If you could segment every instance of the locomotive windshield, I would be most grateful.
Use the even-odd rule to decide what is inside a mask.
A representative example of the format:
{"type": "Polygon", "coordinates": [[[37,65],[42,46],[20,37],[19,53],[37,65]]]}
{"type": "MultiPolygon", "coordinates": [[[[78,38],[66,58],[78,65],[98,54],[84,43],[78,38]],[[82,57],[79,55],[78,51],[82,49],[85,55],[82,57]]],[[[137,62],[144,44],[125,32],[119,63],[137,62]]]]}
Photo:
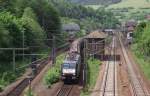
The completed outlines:
{"type": "Polygon", "coordinates": [[[131,36],[129,37],[133,37],[133,33],[128,34],[131,36]]]}
{"type": "Polygon", "coordinates": [[[64,65],[63,63],[63,68],[66,69],[74,69],[76,66],[77,65],[73,63],[69,64],[71,63],[65,63],[64,65]]]}

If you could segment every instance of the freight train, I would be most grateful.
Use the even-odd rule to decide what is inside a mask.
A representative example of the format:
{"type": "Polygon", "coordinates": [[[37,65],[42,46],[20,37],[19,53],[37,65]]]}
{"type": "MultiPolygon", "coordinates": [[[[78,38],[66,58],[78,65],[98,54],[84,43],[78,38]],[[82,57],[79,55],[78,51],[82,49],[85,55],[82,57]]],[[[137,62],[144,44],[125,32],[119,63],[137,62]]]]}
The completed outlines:
{"type": "Polygon", "coordinates": [[[81,66],[82,66],[83,58],[82,60],[83,56],[83,52],[84,44],[83,39],[79,38],[81,39],[78,39],[72,42],[72,43],[68,52],[62,65],[61,66],[61,79],[64,80],[79,80],[80,73],[82,69],[81,66]]]}

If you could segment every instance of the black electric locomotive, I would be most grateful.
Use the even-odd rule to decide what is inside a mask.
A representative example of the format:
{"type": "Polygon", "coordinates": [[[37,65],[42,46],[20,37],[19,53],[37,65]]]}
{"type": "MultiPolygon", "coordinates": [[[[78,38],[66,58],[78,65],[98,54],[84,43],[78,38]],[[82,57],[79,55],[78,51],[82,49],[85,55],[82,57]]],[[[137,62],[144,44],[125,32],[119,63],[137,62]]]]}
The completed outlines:
{"type": "Polygon", "coordinates": [[[67,54],[65,59],[61,67],[61,79],[63,80],[67,80],[65,79],[70,80],[78,80],[80,75],[82,61],[81,56],[82,58],[81,46],[82,48],[81,44],[82,45],[81,43],[82,39],[78,39],[74,41],[71,45],[70,49],[67,54]]]}

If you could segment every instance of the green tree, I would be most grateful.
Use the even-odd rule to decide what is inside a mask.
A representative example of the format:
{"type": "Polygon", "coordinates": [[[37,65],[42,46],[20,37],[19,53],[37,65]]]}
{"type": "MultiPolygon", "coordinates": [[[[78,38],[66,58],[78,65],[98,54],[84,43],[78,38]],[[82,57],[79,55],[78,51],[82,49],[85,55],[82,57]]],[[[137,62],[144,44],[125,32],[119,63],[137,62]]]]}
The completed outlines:
{"type": "Polygon", "coordinates": [[[10,33],[8,33],[12,40],[11,41],[9,45],[9,47],[21,47],[22,43],[19,41],[22,41],[22,36],[21,38],[22,34],[21,32],[24,30],[21,25],[22,25],[19,19],[18,19],[13,15],[9,12],[1,12],[0,15],[0,20],[4,25],[4,26],[8,31],[10,33]]]}
{"type": "Polygon", "coordinates": [[[5,28],[3,23],[0,21],[0,47],[6,47],[10,44],[11,38],[9,35],[9,31],[5,28]],[[9,39],[8,40],[8,38],[9,38],[9,39]]]}
{"type": "Polygon", "coordinates": [[[47,33],[47,37],[50,38],[51,38],[52,33],[53,34],[56,34],[60,32],[61,25],[59,15],[55,8],[50,4],[50,2],[45,1],[47,0],[32,0],[32,1],[31,5],[38,18],[38,20],[40,24],[45,30],[47,33]]]}
{"type": "MultiPolygon", "coordinates": [[[[0,22],[1,20],[0,24],[1,23],[0,33],[1,37],[0,35],[2,41],[0,41],[0,45],[1,45],[0,47],[5,48],[9,47],[11,48],[18,47],[22,47],[22,32],[24,29],[22,26],[21,21],[18,19],[13,15],[9,12],[0,12],[0,22]]],[[[1,56],[0,58],[4,60],[6,59],[8,62],[11,58],[12,54],[10,51],[6,51],[2,52],[2,50],[0,54],[1,56]],[[6,54],[8,55],[5,55],[6,54]]]]}
{"type": "Polygon", "coordinates": [[[12,4],[12,2],[10,2],[14,0],[1,0],[0,0],[0,11],[5,10],[9,10],[11,8],[12,4]]]}
{"type": "Polygon", "coordinates": [[[28,7],[29,7],[31,0],[12,0],[11,3],[12,1],[12,6],[10,11],[16,15],[16,16],[21,17],[23,13],[25,8],[28,7]]]}
{"type": "Polygon", "coordinates": [[[144,29],[146,26],[146,22],[141,22],[136,28],[135,33],[134,31],[135,42],[139,42],[137,41],[140,40],[141,36],[143,33],[144,29]]]}
{"type": "Polygon", "coordinates": [[[44,42],[44,40],[41,41],[41,40],[40,41],[36,39],[43,39],[44,39],[44,36],[45,32],[42,28],[37,21],[37,19],[36,15],[32,9],[33,8],[28,7],[26,8],[25,9],[22,17],[21,19],[23,23],[24,21],[25,33],[25,42],[26,44],[24,45],[29,46],[34,46],[34,45],[38,46],[42,46],[44,42]]]}

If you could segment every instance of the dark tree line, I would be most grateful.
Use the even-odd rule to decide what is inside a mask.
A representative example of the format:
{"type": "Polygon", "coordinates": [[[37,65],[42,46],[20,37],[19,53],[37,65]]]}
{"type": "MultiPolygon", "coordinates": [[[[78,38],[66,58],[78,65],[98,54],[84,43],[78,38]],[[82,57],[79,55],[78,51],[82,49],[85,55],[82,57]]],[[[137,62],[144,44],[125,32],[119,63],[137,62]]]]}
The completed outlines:
{"type": "Polygon", "coordinates": [[[100,9],[94,10],[94,9],[89,7],[85,7],[82,5],[70,3],[63,0],[49,0],[50,3],[51,1],[54,7],[55,5],[57,9],[62,17],[66,17],[73,18],[80,20],[84,19],[89,20],[89,19],[95,22],[96,23],[98,23],[102,25],[101,27],[106,28],[114,28],[116,27],[116,23],[118,23],[118,22],[113,13],[109,11],[107,11],[103,8],[98,8],[100,9]]]}
{"type": "Polygon", "coordinates": [[[99,5],[97,4],[103,5],[107,5],[117,3],[121,1],[122,0],[64,0],[67,1],[79,4],[92,5],[99,5]]]}

